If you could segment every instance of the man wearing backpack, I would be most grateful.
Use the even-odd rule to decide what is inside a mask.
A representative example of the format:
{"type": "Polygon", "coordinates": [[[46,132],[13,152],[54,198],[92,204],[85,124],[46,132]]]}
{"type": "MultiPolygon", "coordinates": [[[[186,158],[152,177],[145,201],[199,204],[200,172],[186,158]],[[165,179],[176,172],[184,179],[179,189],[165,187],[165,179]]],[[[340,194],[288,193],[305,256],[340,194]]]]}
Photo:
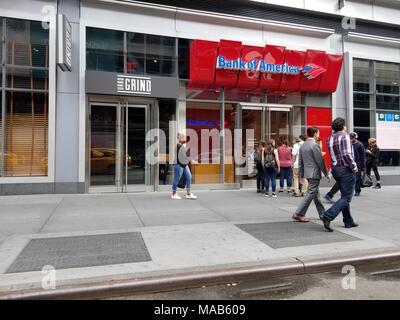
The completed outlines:
{"type": "Polygon", "coordinates": [[[320,181],[322,177],[321,173],[322,171],[326,178],[330,181],[328,170],[322,156],[320,145],[316,143],[316,140],[319,136],[319,129],[316,127],[309,127],[307,130],[307,135],[308,137],[305,143],[300,147],[299,154],[299,172],[300,178],[306,178],[309,184],[307,196],[304,199],[291,218],[299,222],[310,222],[305,217],[307,211],[312,201],[314,201],[321,220],[325,210],[320,198],[319,189],[320,181]]]}

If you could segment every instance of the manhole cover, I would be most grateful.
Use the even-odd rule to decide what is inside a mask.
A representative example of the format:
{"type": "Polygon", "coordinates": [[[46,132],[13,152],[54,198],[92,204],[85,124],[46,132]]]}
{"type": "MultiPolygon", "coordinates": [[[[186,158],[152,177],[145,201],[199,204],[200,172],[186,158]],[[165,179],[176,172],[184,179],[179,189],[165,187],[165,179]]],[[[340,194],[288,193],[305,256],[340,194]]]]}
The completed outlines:
{"type": "Polygon", "coordinates": [[[151,258],[141,235],[138,231],[130,233],[126,233],[65,237],[34,239],[30,240],[27,245],[8,269],[6,273],[13,273],[35,271],[41,271],[44,266],[48,265],[52,266],[56,269],[62,269],[106,265],[151,261],[151,258]]]}

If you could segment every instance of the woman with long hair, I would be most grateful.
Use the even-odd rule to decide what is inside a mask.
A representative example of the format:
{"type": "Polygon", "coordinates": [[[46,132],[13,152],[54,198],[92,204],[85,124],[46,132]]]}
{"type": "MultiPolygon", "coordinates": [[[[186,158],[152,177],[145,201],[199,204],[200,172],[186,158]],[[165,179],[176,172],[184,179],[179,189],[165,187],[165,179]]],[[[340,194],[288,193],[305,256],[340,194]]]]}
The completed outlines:
{"type": "Polygon", "coordinates": [[[272,197],[277,198],[276,191],[276,176],[278,172],[279,174],[280,169],[280,165],[278,153],[275,147],[275,142],[272,138],[267,144],[264,153],[264,176],[265,196],[268,197],[269,195],[269,187],[271,182],[272,190],[272,197]]]}
{"type": "Polygon", "coordinates": [[[186,199],[196,199],[197,197],[191,192],[191,188],[192,176],[188,164],[191,162],[196,163],[188,157],[186,147],[185,148],[186,140],[186,135],[183,133],[178,133],[178,140],[177,147],[176,158],[173,165],[173,177],[172,192],[171,199],[178,200],[182,199],[177,193],[177,189],[179,181],[183,173],[185,179],[187,192],[186,199]]]}
{"type": "Polygon", "coordinates": [[[376,185],[372,188],[377,189],[381,189],[380,176],[378,169],[379,159],[380,150],[378,146],[375,138],[371,138],[369,139],[368,140],[368,146],[366,150],[366,172],[369,177],[371,174],[371,168],[374,172],[374,173],[376,180],[376,185]]]}

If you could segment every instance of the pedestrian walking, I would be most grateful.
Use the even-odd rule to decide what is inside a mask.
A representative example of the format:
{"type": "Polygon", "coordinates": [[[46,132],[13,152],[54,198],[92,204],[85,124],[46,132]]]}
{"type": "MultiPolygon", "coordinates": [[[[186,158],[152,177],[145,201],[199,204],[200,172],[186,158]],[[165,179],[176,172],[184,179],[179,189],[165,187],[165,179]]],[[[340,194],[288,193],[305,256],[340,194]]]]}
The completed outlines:
{"type": "Polygon", "coordinates": [[[301,145],[303,145],[307,138],[307,136],[303,134],[296,139],[296,143],[293,145],[292,152],[293,174],[293,192],[295,197],[305,196],[304,195],[307,191],[308,187],[308,183],[307,179],[302,178],[302,181],[300,181],[299,176],[299,169],[298,158],[299,152],[301,145]]]}
{"type": "Polygon", "coordinates": [[[308,189],[308,193],[293,215],[292,218],[297,221],[302,222],[310,222],[305,217],[308,209],[312,201],[314,201],[316,207],[320,218],[324,215],[325,209],[320,199],[319,186],[322,178],[321,171],[328,180],[330,180],[327,168],[322,156],[320,145],[316,143],[316,140],[319,136],[319,129],[316,127],[309,127],[307,130],[307,134],[308,138],[304,144],[300,147],[299,154],[299,172],[300,178],[306,178],[309,184],[308,189]]]}
{"type": "Polygon", "coordinates": [[[185,185],[187,190],[186,199],[191,199],[193,200],[198,198],[191,192],[191,188],[192,176],[189,167],[189,163],[195,163],[197,162],[189,158],[187,154],[187,150],[185,146],[186,142],[186,135],[182,133],[178,133],[178,141],[177,145],[176,158],[173,165],[173,177],[172,192],[171,199],[175,200],[179,200],[183,199],[177,194],[177,189],[179,181],[183,174],[185,181],[185,185]]]}
{"type": "Polygon", "coordinates": [[[339,117],[334,120],[332,124],[333,133],[328,140],[328,145],[332,166],[332,174],[338,184],[341,194],[341,198],[337,201],[326,211],[322,217],[323,224],[326,229],[331,232],[333,231],[330,226],[330,223],[342,212],[344,224],[346,228],[351,228],[359,226],[354,221],[351,214],[350,205],[355,190],[356,178],[356,173],[358,172],[358,168],[354,158],[353,148],[349,136],[345,131],[345,120],[339,117]]]}
{"type": "Polygon", "coordinates": [[[291,155],[292,153],[292,149],[289,145],[289,143],[287,139],[285,139],[282,144],[282,145],[278,147],[277,152],[278,150],[278,154],[280,166],[280,188],[279,192],[284,192],[284,185],[286,179],[287,191],[290,194],[292,191],[292,159],[291,155]]]}
{"type": "MultiPolygon", "coordinates": [[[[361,192],[362,182],[362,172],[366,172],[366,151],[364,146],[361,142],[357,140],[358,136],[356,132],[351,132],[349,135],[351,143],[352,143],[354,158],[355,161],[359,170],[356,174],[355,192],[354,196],[360,196],[361,192]]],[[[335,194],[339,191],[339,185],[336,181],[334,185],[331,189],[325,196],[324,198],[328,203],[334,204],[333,198],[335,194]]]]}
{"type": "Polygon", "coordinates": [[[263,167],[264,159],[265,145],[265,141],[260,141],[256,150],[255,149],[254,157],[257,173],[256,181],[257,189],[257,193],[261,193],[264,189],[264,165],[263,167]]]}
{"type": "Polygon", "coordinates": [[[376,180],[376,185],[372,188],[376,189],[380,189],[381,188],[380,175],[378,170],[379,158],[380,150],[378,146],[375,138],[371,138],[369,139],[368,140],[368,146],[366,150],[366,155],[367,159],[366,164],[366,172],[368,176],[371,176],[371,168],[374,172],[374,173],[376,180]]]}
{"type": "Polygon", "coordinates": [[[280,165],[278,153],[275,147],[275,142],[272,138],[267,144],[264,153],[264,176],[265,196],[268,197],[269,195],[269,187],[271,182],[272,193],[272,197],[277,198],[276,191],[276,176],[280,171],[280,165]]]}

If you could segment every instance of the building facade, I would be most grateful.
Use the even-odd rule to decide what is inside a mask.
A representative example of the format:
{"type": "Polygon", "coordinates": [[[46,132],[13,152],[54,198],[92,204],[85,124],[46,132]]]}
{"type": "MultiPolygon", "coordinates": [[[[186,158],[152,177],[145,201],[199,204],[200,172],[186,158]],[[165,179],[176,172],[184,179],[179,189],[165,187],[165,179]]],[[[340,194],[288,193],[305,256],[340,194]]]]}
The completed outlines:
{"type": "Polygon", "coordinates": [[[400,6],[397,1],[323,1],[317,0],[295,1],[159,1],[73,0],[3,0],[0,5],[0,93],[0,194],[116,192],[157,191],[169,189],[176,133],[184,130],[190,137],[191,155],[199,162],[191,167],[196,188],[241,188],[254,184],[251,152],[259,140],[291,141],[311,125],[319,126],[323,138],[330,135],[330,121],[337,116],[346,117],[349,129],[356,131],[364,144],[371,137],[376,137],[381,148],[380,162],[383,184],[400,184],[400,146],[396,135],[400,133],[400,6]],[[62,41],[60,15],[66,18],[71,31],[70,70],[59,67],[62,41]]]}

